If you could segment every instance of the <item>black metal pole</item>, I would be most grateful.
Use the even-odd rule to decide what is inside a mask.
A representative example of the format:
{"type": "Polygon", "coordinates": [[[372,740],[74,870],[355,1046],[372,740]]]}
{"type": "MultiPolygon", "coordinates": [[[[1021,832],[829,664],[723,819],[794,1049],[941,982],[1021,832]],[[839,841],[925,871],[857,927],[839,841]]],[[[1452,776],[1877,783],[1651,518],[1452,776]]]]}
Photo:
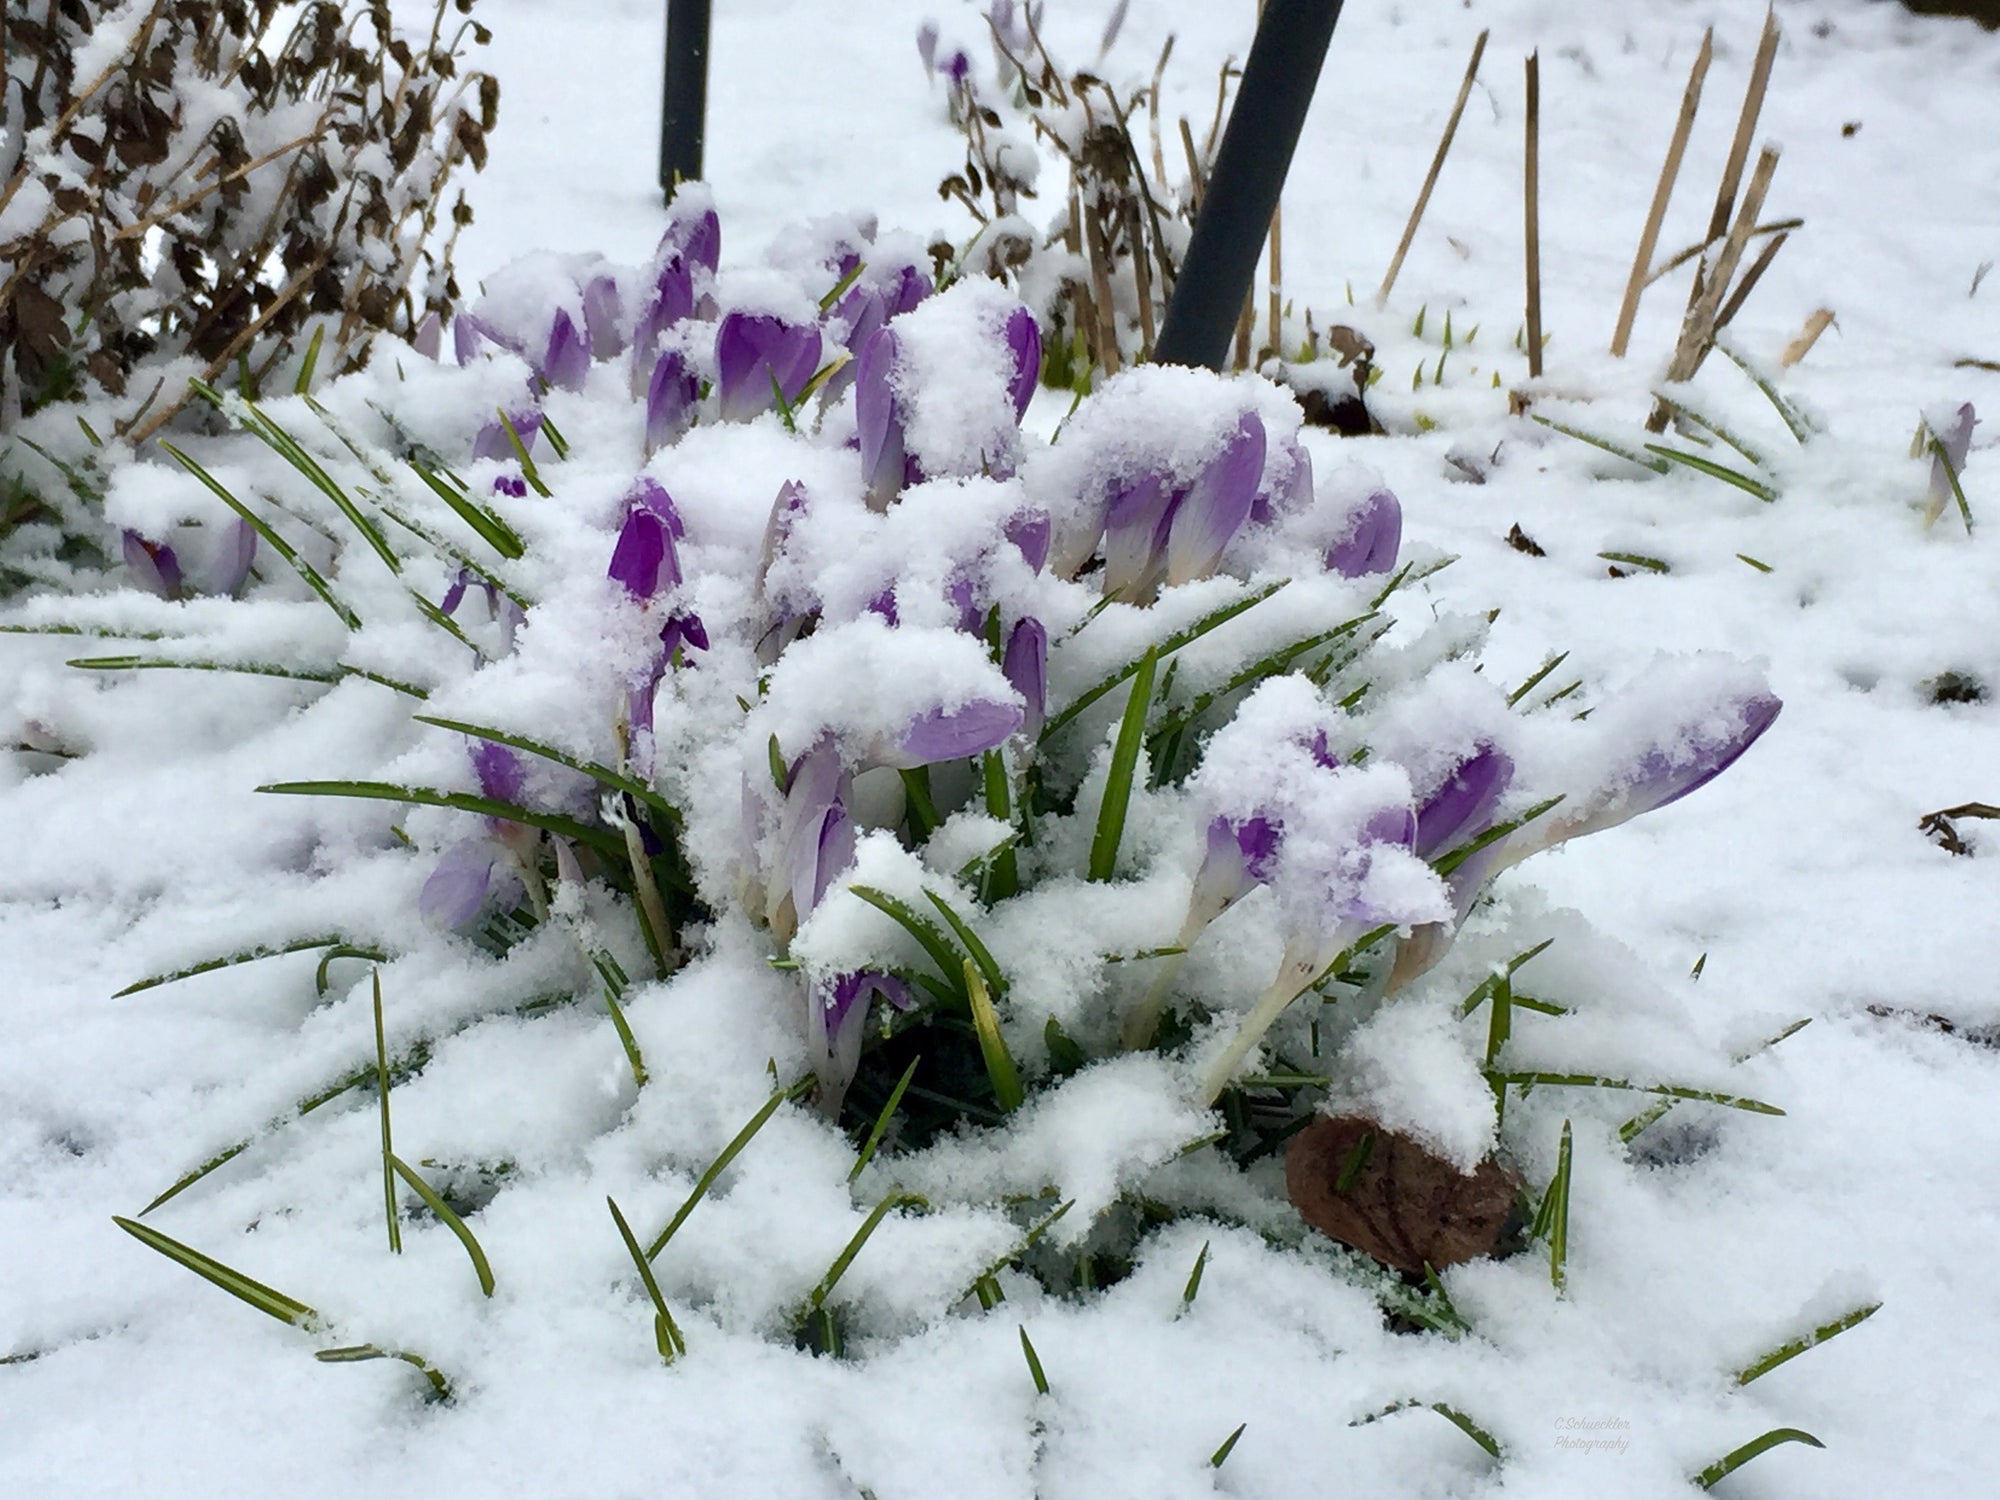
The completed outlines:
{"type": "Polygon", "coordinates": [[[670,202],[679,182],[702,178],[710,14],[710,0],[667,0],[663,109],[659,169],[659,184],[670,202]]]}
{"type": "Polygon", "coordinates": [[[1184,261],[1153,354],[1157,362],[1222,369],[1229,343],[1250,292],[1255,269],[1320,73],[1343,0],[1266,0],[1184,261]]]}

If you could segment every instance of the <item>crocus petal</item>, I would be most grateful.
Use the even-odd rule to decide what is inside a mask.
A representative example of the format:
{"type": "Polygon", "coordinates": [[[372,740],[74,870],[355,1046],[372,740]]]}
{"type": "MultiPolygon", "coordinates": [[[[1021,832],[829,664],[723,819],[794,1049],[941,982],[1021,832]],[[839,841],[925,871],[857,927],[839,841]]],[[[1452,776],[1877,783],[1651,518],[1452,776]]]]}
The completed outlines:
{"type": "Polygon", "coordinates": [[[425,882],[418,896],[418,913],[433,931],[454,931],[466,927],[478,917],[493,885],[494,865],[506,856],[499,846],[488,838],[462,840],[446,850],[425,882]]]}
{"type": "Polygon", "coordinates": [[[925,20],[918,29],[916,40],[920,57],[927,72],[935,72],[936,53],[939,37],[938,25],[933,21],[925,20]]]}
{"type": "Polygon", "coordinates": [[[1010,394],[1014,402],[1017,419],[1023,417],[1032,398],[1039,378],[1042,355],[1040,331],[1033,313],[1024,306],[1016,309],[1008,316],[1005,327],[1006,341],[1013,360],[1013,371],[1010,380],[1010,394]]]}
{"type": "Polygon", "coordinates": [[[505,413],[505,423],[498,418],[482,426],[475,438],[472,453],[473,461],[486,458],[503,460],[516,457],[514,442],[506,429],[511,426],[523,449],[532,456],[534,445],[544,420],[544,414],[535,408],[505,413]]]}
{"type": "Polygon", "coordinates": [[[650,454],[679,440],[695,421],[699,389],[697,377],[680,351],[669,350],[660,357],[650,378],[646,399],[646,452],[650,454]]]}
{"type": "Polygon", "coordinates": [[[545,385],[580,392],[587,378],[591,363],[591,348],[567,311],[557,310],[537,372],[545,385]]]}
{"type": "Polygon", "coordinates": [[[789,876],[794,912],[802,922],[818,905],[832,885],[853,863],[857,840],[855,827],[842,801],[836,798],[823,812],[816,824],[810,824],[789,852],[793,861],[789,876]]]}
{"type": "Polygon", "coordinates": [[[416,353],[434,361],[438,360],[441,352],[442,322],[440,315],[433,310],[425,318],[412,335],[411,344],[416,353]]]}
{"type": "Polygon", "coordinates": [[[884,328],[873,337],[859,356],[855,379],[856,420],[863,479],[870,507],[884,511],[904,486],[909,467],[903,430],[891,381],[899,347],[894,331],[884,328]]]}
{"type": "Polygon", "coordinates": [[[1432,860],[1465,838],[1478,836],[1489,826],[1499,802],[1513,779],[1514,765],[1510,757],[1489,744],[1481,743],[1418,808],[1414,846],[1419,857],[1432,860]]]}
{"type": "Polygon", "coordinates": [[[208,591],[219,596],[233,597],[240,591],[247,579],[258,549],[258,535],[247,521],[237,518],[224,528],[220,544],[210,563],[206,582],[208,591]]]}
{"type": "Polygon", "coordinates": [[[1973,429],[1977,421],[1975,409],[1970,402],[1958,407],[1950,424],[1944,427],[1933,426],[1931,430],[1943,452],[1942,456],[1933,452],[1928,487],[1928,502],[1925,513],[1926,523],[1933,522],[1954,499],[1950,478],[1945,466],[1948,460],[1951,473],[1962,471],[1967,461],[1973,429]]]}
{"type": "Polygon", "coordinates": [[[723,420],[746,421],[772,408],[774,399],[773,381],[787,404],[795,402],[817,368],[821,347],[818,327],[789,324],[771,315],[734,312],[722,319],[716,341],[718,407],[723,420]]]}
{"type": "Polygon", "coordinates": [[[1116,483],[1106,513],[1103,547],[1105,559],[1103,590],[1105,597],[1135,598],[1144,588],[1152,570],[1157,532],[1172,500],[1161,475],[1148,473],[1116,483]]]}
{"type": "Polygon", "coordinates": [[[835,1117],[856,1069],[870,1002],[878,995],[896,1008],[908,1010],[914,1002],[907,984],[894,976],[868,971],[812,981],[808,996],[808,1035],[816,1055],[815,1073],[819,1086],[816,1102],[824,1112],[835,1117]]]}
{"type": "Polygon", "coordinates": [[[175,599],[180,596],[182,577],[175,551],[169,544],[150,542],[131,529],[123,531],[123,556],[136,581],[149,592],[165,599],[175,599]]]}
{"type": "Polygon", "coordinates": [[[525,792],[526,766],[519,753],[509,746],[488,740],[477,740],[471,750],[471,757],[483,797],[517,806],[522,805],[525,792]]]}
{"type": "Polygon", "coordinates": [[[1179,584],[1210,576],[1223,551],[1248,518],[1264,465],[1266,437],[1262,422],[1253,414],[1245,413],[1220,453],[1208,463],[1173,514],[1166,546],[1166,575],[1169,583],[1179,584]]]}
{"type": "Polygon", "coordinates": [[[1008,682],[1024,699],[1025,711],[1019,728],[1031,740],[1039,736],[1044,720],[1046,707],[1047,633],[1042,621],[1028,616],[1017,623],[1010,634],[1003,656],[1002,671],[1008,682]]]}
{"type": "Polygon", "coordinates": [[[591,358],[598,360],[612,359],[625,349],[624,313],[623,302],[616,278],[606,273],[592,278],[582,289],[582,306],[591,358]]]}
{"type": "Polygon", "coordinates": [[[906,769],[968,757],[996,747],[1022,727],[1026,714],[1019,704],[977,698],[949,711],[940,707],[924,713],[906,727],[896,743],[878,757],[883,763],[906,769]]]}
{"type": "Polygon", "coordinates": [[[440,611],[447,616],[453,615],[462,602],[472,577],[468,569],[461,568],[457,572],[452,582],[439,604],[440,611]]]}
{"type": "Polygon", "coordinates": [[[1328,571],[1350,578],[1386,573],[1393,569],[1400,549],[1402,518],[1400,504],[1388,490],[1376,490],[1350,515],[1345,533],[1326,553],[1325,564],[1328,571]]]}
{"type": "Polygon", "coordinates": [[[1005,525],[1004,536],[1015,545],[1031,570],[1039,573],[1045,567],[1051,546],[1053,531],[1052,521],[1047,512],[1031,508],[1016,513],[1005,525]]]}
{"type": "Polygon", "coordinates": [[[626,498],[626,515],[608,570],[608,577],[624,586],[630,596],[643,602],[668,592],[679,585],[682,577],[675,541],[685,531],[668,492],[655,481],[642,475],[626,498]]]}

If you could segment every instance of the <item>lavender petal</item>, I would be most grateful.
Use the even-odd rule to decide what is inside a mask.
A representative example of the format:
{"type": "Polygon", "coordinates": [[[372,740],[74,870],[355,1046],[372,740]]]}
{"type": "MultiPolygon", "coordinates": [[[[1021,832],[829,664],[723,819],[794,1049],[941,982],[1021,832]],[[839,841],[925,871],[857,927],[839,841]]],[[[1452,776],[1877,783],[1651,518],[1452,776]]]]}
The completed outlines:
{"type": "Polygon", "coordinates": [[[1264,466],[1266,437],[1262,422],[1253,414],[1245,413],[1220,453],[1209,462],[1173,514],[1166,547],[1166,575],[1169,583],[1180,584],[1210,575],[1228,544],[1248,518],[1264,466]]]}

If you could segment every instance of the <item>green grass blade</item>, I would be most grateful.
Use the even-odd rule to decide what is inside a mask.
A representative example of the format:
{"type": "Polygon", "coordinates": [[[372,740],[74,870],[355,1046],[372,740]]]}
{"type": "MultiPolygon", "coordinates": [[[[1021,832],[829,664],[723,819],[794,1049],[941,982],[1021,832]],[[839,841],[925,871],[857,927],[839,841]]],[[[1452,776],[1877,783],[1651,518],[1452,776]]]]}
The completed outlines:
{"type": "Polygon", "coordinates": [[[1781,1108],[1752,1098],[1674,1085],[1644,1085],[1621,1079],[1597,1075],[1542,1072],[1510,1072],[1492,1074],[1496,1081],[1519,1086],[1580,1086],[1649,1093],[1675,1100],[1687,1100],[1711,1103],[1749,1112],[1782,1117],[1786,1112],[1781,1108]]]}
{"type": "MultiPolygon", "coordinates": [[[[1668,1097],[1623,1123],[1618,1132],[1621,1143],[1628,1143],[1674,1108],[1680,1100],[1676,1097],[1668,1097]]],[[[1771,1037],[1734,1056],[1733,1061],[1740,1064],[1785,1040],[1809,1024],[1812,1018],[1806,1017],[1792,1023],[1771,1037]]]]}
{"type": "Polygon", "coordinates": [[[1669,462],[1659,457],[1648,457],[1638,451],[1564,423],[1531,412],[1529,417],[1536,422],[1551,429],[1658,474],[1665,474],[1669,468],[1669,462]]]}
{"type": "Polygon", "coordinates": [[[1038,1393],[1043,1396],[1050,1395],[1050,1386],[1041,1362],[1024,1325],[1019,1325],[1019,1337],[1024,1356],[1029,1369],[1032,1381],[1038,1393]]]}
{"type": "Polygon", "coordinates": [[[337,939],[323,954],[315,972],[315,990],[317,997],[324,999],[330,986],[329,975],[332,963],[344,957],[376,963],[388,962],[389,955],[384,951],[356,946],[337,939]]]}
{"type": "MultiPolygon", "coordinates": [[[[1286,586],[1285,580],[1266,586],[1213,611],[1162,641],[1147,653],[1157,663],[1269,598],[1286,586]]],[[[1046,741],[1083,711],[1139,671],[1146,659],[1143,655],[1095,684],[1046,721],[1039,739],[1046,741]]]]}
{"type": "Polygon", "coordinates": [[[324,1363],[352,1363],[386,1359],[400,1360],[411,1365],[424,1375],[432,1389],[432,1400],[451,1400],[452,1389],[446,1377],[424,1357],[411,1351],[384,1349],[371,1343],[316,1351],[315,1358],[324,1363]]]}
{"type": "Polygon", "coordinates": [[[1553,1200],[1548,1226],[1551,1283],[1559,1296],[1566,1291],[1568,1230],[1572,1175],[1572,1133],[1570,1121],[1565,1120],[1561,1136],[1556,1174],[1546,1197],[1553,1200]]]}
{"type": "Polygon", "coordinates": [[[1803,445],[1818,430],[1804,414],[1781,395],[1768,377],[1754,367],[1734,346],[1731,340],[1718,336],[1712,340],[1712,345],[1741,370],[1770,402],[1795,439],[1803,445]]]}
{"type": "Polygon", "coordinates": [[[891,1092],[868,1134],[847,1179],[849,1183],[855,1182],[872,1159],[913,1079],[922,1057],[914,1057],[891,1092]]]}
{"type": "Polygon", "coordinates": [[[1228,1458],[1247,1427],[1247,1422],[1241,1424],[1231,1433],[1211,1456],[1209,1461],[1212,1468],[1220,1469],[1228,1458]]]}
{"type": "Polygon", "coordinates": [[[114,1215],[113,1222],[130,1235],[213,1284],[269,1316],[309,1331],[323,1326],[321,1315],[312,1307],[293,1299],[154,1229],[128,1218],[114,1215]]]}
{"type": "Polygon", "coordinates": [[[621,1003],[622,985],[618,984],[600,968],[600,974],[603,980],[602,993],[637,1088],[643,1090],[649,1081],[649,1076],[636,1038],[629,1025],[621,1003]]]}
{"type": "Polygon", "coordinates": [[[992,996],[1000,996],[1008,987],[1006,979],[991,952],[975,932],[942,897],[926,888],[924,894],[938,910],[976,964],[992,996]]]}
{"type": "Polygon", "coordinates": [[[810,1083],[790,1089],[779,1088],[718,1155],[697,1182],[695,1187],[666,1227],[645,1251],[645,1259],[649,1262],[656,1259],[723,1172],[750,1142],[785,1101],[800,1096],[810,1083]]]}
{"type": "MultiPolygon", "coordinates": [[[[402,564],[379,529],[358,507],[353,500],[316,459],[286,430],[262,411],[252,399],[241,400],[243,424],[326,496],[363,538],[393,574],[401,574],[402,564]]],[[[225,409],[223,397],[197,380],[191,383],[197,391],[219,409],[225,409]]]]}
{"type": "Polygon", "coordinates": [[[1645,449],[1672,463],[1679,464],[1730,484],[1767,502],[1773,502],[1779,497],[1775,487],[1741,471],[1686,451],[1658,443],[1647,442],[1645,449]]]}
{"type": "Polygon", "coordinates": [[[1024,1095],[1017,1068],[1000,1030],[997,1015],[987,988],[976,965],[968,958],[963,965],[964,980],[980,1049],[987,1073],[993,1084],[997,1101],[1002,1112],[1013,1112],[1023,1101],[1024,1095]]]}
{"type": "Polygon", "coordinates": [[[1596,554],[1600,559],[1657,574],[1663,575],[1671,573],[1671,567],[1666,561],[1646,555],[1619,551],[1603,551],[1596,554]]]}
{"type": "Polygon", "coordinates": [[[669,1363],[686,1349],[685,1341],[672,1317],[652,1269],[649,1256],[642,1251],[623,1214],[613,1199],[607,1195],[607,1204],[624,1243],[636,1267],[655,1310],[655,1327],[656,1345],[664,1363],[669,1363]]]}
{"type": "Polygon", "coordinates": [[[834,1261],[808,1298],[808,1310],[816,1311],[823,1307],[845,1272],[889,1213],[904,1206],[928,1208],[928,1201],[918,1194],[904,1192],[899,1188],[893,1189],[881,1199],[834,1261]]]}
{"type": "Polygon", "coordinates": [[[518,533],[496,514],[455,490],[433,471],[415,459],[409,459],[409,466],[436,496],[497,554],[511,562],[525,556],[526,545],[518,533]]]}
{"type": "Polygon", "coordinates": [[[1691,1482],[1701,1490],[1708,1490],[1737,1469],[1768,1450],[1786,1443],[1800,1443],[1816,1448],[1824,1448],[1825,1444],[1809,1433],[1793,1428],[1776,1428],[1744,1444],[1694,1476],[1691,1482]]]}
{"type": "Polygon", "coordinates": [[[300,370],[295,381],[294,393],[304,397],[310,390],[327,324],[323,323],[316,325],[304,355],[300,370]]]}
{"type": "Polygon", "coordinates": [[[496,1283],[486,1255],[471,1230],[417,1172],[392,1153],[388,1153],[388,1163],[439,1219],[457,1237],[468,1254],[483,1293],[488,1298],[493,1297],[496,1283]]]}
{"type": "Polygon", "coordinates": [[[260,960],[344,944],[345,939],[338,934],[296,940],[276,945],[262,945],[220,957],[208,959],[170,972],[150,976],[135,982],[116,992],[112,998],[121,998],[208,972],[260,960]]]}
{"type": "Polygon", "coordinates": [[[1734,1383],[1739,1386],[1746,1385],[1801,1354],[1865,1321],[1884,1305],[1878,1301],[1857,1308],[1812,1330],[1808,1334],[1779,1346],[1735,1374],[1734,1383]]]}
{"type": "MultiPolygon", "coordinates": [[[[540,475],[539,471],[524,442],[509,415],[504,409],[497,409],[497,418],[508,439],[517,461],[521,466],[523,479],[541,497],[550,498],[553,494],[540,475]]],[[[547,431],[547,422],[544,416],[543,431],[547,431]]],[[[555,445],[552,437],[551,442],[552,450],[555,445]]]]}
{"type": "Polygon", "coordinates": [[[1150,650],[1141,658],[1115,740],[1089,859],[1089,880],[1106,883],[1113,878],[1138,762],[1144,744],[1146,717],[1149,710],[1157,665],[1157,655],[1150,650]]]}
{"type": "Polygon", "coordinates": [[[900,899],[872,887],[855,885],[848,887],[852,894],[891,917],[913,937],[937,966],[949,985],[956,989],[966,955],[953,945],[942,929],[900,899]]]}
{"type": "Polygon", "coordinates": [[[391,1123],[390,1086],[379,969],[373,975],[373,1015],[376,1055],[376,1077],[379,1091],[382,1162],[388,1240],[391,1251],[400,1254],[402,1249],[396,1193],[391,1123]]]}
{"type": "Polygon", "coordinates": [[[1029,1228],[1019,1244],[984,1269],[974,1281],[957,1299],[963,1301],[978,1294],[980,1283],[996,1279],[999,1272],[1017,1263],[1074,1205],[1074,1199],[1059,1203],[1056,1208],[1029,1228]]]}
{"type": "Polygon", "coordinates": [[[349,629],[360,629],[361,618],[334,594],[328,581],[287,542],[278,532],[241,502],[195,460],[173,444],[161,439],[158,445],[213,492],[256,532],[260,539],[288,564],[349,629]]]}
{"type": "Polygon", "coordinates": [[[1755,468],[1763,468],[1766,464],[1766,458],[1737,435],[1721,424],[1684,403],[1657,390],[1653,393],[1657,401],[1680,417],[1709,432],[1733,449],[1755,468]]]}
{"type": "Polygon", "coordinates": [[[317,671],[265,663],[229,662],[201,659],[174,659],[125,655],[69,659],[65,664],[74,669],[92,671],[185,670],[253,675],[324,684],[339,684],[348,674],[338,669],[317,671]]]}
{"type": "MultiPolygon", "coordinates": [[[[1173,735],[1189,727],[1219,701],[1240,688],[1283,673],[1301,656],[1353,633],[1376,615],[1371,611],[1330,629],[1299,639],[1246,666],[1217,687],[1194,697],[1185,708],[1166,713],[1148,738],[1149,747],[1160,747],[1173,735]]],[[[1160,695],[1163,700],[1167,697],[1164,686],[1160,695]]]]}
{"type": "Polygon", "coordinates": [[[1532,807],[1517,818],[1495,825],[1480,836],[1432,861],[1432,867],[1440,877],[1447,877],[1472,855],[1508,836],[1545,815],[1565,799],[1559,794],[1532,807]]]}
{"type": "Polygon", "coordinates": [[[1560,666],[1570,653],[1566,651],[1551,656],[1531,675],[1509,694],[1507,701],[1510,707],[1516,706],[1544,680],[1560,666]]]}
{"type": "Polygon", "coordinates": [[[1199,1292],[1210,1249],[1210,1242],[1205,1240],[1184,1288],[1181,1306],[1182,1313],[1192,1306],[1199,1292]]]}
{"type": "Polygon", "coordinates": [[[1928,449],[1946,477],[1968,535],[1972,534],[1974,527],[1968,501],[1962,486],[1957,468],[1953,463],[1941,440],[1933,433],[1928,434],[1928,449]]]}
{"type": "Polygon", "coordinates": [[[542,829],[585,844],[619,861],[625,854],[624,842],[615,834],[559,814],[544,813],[473,794],[375,782],[307,781],[269,784],[255,788],[262,794],[338,797],[444,807],[486,815],[542,829]]]}
{"type": "Polygon", "coordinates": [[[1391,1414],[1410,1409],[1428,1409],[1444,1417],[1470,1438],[1492,1458],[1501,1459],[1503,1450],[1497,1439],[1463,1412],[1443,1402],[1427,1402],[1412,1399],[1397,1402],[1351,1422],[1350,1426],[1366,1425],[1391,1414]]]}

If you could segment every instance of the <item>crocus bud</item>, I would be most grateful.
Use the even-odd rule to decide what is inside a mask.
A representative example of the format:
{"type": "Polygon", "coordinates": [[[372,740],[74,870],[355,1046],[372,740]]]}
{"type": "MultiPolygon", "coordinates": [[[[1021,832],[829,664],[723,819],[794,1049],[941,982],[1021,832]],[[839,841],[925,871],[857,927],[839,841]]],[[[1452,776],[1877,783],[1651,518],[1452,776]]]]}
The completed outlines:
{"type": "Polygon", "coordinates": [[[682,354],[676,350],[667,350],[658,360],[649,381],[646,400],[646,452],[650,454],[679,440],[696,420],[699,389],[696,375],[682,354]]]}
{"type": "Polygon", "coordinates": [[[781,394],[787,406],[797,401],[818,367],[822,340],[817,326],[790,324],[770,314],[732,312],[721,320],[716,341],[718,408],[724,420],[745,421],[773,408],[775,394],[781,394]]]}
{"type": "Polygon", "coordinates": [[[1006,342],[1013,361],[1013,371],[1009,388],[1014,403],[1017,420],[1024,417],[1038,383],[1042,354],[1040,331],[1033,313],[1023,305],[1009,313],[1004,329],[1006,342]]]}
{"type": "Polygon", "coordinates": [[[640,477],[626,497],[626,516],[608,569],[608,577],[622,585],[631,597],[643,603],[676,588],[682,579],[675,541],[685,533],[676,509],[664,488],[650,478],[640,477]]]}
{"type": "Polygon", "coordinates": [[[164,599],[177,599],[181,596],[182,576],[176,551],[168,544],[151,542],[135,531],[126,528],[122,535],[124,559],[136,582],[148,591],[164,599]]]}
{"type": "Polygon", "coordinates": [[[1420,858],[1433,859],[1464,839],[1477,837],[1491,824],[1496,807],[1512,781],[1514,766],[1511,758],[1488,743],[1480,743],[1424,801],[1418,810],[1414,848],[1420,858]]]}
{"type": "Polygon", "coordinates": [[[543,353],[536,366],[536,373],[546,387],[556,387],[571,391],[581,391],[588,375],[591,363],[591,348],[567,311],[557,310],[543,353]]]}
{"type": "Polygon", "coordinates": [[[1386,573],[1394,569],[1400,546],[1402,526],[1401,508],[1394,495],[1385,489],[1372,492],[1350,516],[1342,537],[1329,548],[1325,560],[1327,570],[1349,578],[1386,573]]]}
{"type": "Polygon", "coordinates": [[[1173,510],[1166,538],[1164,565],[1167,583],[1180,584],[1211,575],[1225,548],[1249,516],[1264,466],[1266,439],[1263,424],[1253,413],[1245,413],[1218,453],[1203,470],[1173,510]]]}
{"type": "Polygon", "coordinates": [[[1002,671],[1008,682],[1023,697],[1025,708],[1020,729],[1031,741],[1039,736],[1044,721],[1046,705],[1047,633],[1041,621],[1028,616],[1017,623],[1010,634],[1003,656],[1002,671]]]}

